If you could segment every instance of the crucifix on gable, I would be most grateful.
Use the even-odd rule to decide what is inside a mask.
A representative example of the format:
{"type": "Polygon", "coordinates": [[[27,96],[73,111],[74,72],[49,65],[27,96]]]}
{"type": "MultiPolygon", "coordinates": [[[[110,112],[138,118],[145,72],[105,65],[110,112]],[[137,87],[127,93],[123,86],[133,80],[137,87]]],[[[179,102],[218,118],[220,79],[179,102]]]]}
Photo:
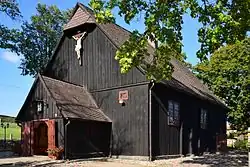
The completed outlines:
{"type": "Polygon", "coordinates": [[[83,33],[79,33],[76,35],[72,36],[74,40],[76,40],[75,50],[77,54],[77,58],[79,62],[80,65],[82,65],[83,59],[81,54],[82,44],[82,40],[85,36],[87,33],[85,32],[83,33]]]}

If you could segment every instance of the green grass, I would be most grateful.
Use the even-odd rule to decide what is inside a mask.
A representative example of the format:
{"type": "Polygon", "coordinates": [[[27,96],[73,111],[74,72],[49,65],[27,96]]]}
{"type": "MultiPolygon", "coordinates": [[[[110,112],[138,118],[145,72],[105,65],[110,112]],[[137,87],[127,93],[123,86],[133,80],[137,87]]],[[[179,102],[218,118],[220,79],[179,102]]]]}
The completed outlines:
{"type": "MultiPolygon", "coordinates": [[[[13,139],[16,140],[20,139],[21,137],[21,128],[15,123],[9,123],[9,128],[7,128],[7,136],[6,134],[7,140],[10,139],[10,134],[12,134],[13,139]]],[[[3,140],[4,138],[4,130],[1,126],[0,128],[0,140],[3,140]]]]}
{"type": "MultiPolygon", "coordinates": [[[[17,140],[21,138],[21,129],[15,122],[15,117],[3,115],[0,115],[0,120],[1,120],[0,122],[3,122],[5,125],[8,121],[9,125],[9,128],[6,129],[7,134],[6,135],[7,140],[10,139],[10,134],[12,134],[12,139],[17,140]]],[[[3,129],[0,125],[0,140],[3,140],[4,138],[4,127],[3,129]]]]}

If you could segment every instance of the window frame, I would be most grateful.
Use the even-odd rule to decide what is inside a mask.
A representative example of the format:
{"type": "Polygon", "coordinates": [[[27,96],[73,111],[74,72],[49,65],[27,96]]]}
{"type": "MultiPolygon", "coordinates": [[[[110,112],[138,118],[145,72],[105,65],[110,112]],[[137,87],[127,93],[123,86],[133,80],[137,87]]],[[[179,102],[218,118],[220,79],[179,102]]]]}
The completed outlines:
{"type": "Polygon", "coordinates": [[[175,126],[179,126],[180,122],[180,103],[176,101],[172,100],[168,100],[168,125],[175,126]]]}
{"type": "Polygon", "coordinates": [[[201,107],[200,114],[200,128],[203,129],[207,129],[208,123],[208,111],[206,109],[202,108],[201,107]]]}

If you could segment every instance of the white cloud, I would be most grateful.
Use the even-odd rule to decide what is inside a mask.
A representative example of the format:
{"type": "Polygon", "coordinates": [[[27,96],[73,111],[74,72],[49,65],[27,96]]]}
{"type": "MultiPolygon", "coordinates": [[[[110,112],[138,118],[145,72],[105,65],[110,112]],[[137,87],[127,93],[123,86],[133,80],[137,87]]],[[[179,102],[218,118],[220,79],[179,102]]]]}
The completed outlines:
{"type": "Polygon", "coordinates": [[[20,57],[18,56],[14,53],[8,51],[2,52],[1,58],[2,56],[2,60],[3,59],[7,61],[15,64],[19,62],[20,61],[20,57]]]}

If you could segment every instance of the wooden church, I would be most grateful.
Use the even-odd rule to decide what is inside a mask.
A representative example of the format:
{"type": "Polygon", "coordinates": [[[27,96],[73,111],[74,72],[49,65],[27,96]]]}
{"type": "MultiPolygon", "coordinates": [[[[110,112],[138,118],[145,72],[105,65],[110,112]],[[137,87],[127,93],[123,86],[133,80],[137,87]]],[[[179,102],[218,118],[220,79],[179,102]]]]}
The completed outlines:
{"type": "Polygon", "coordinates": [[[158,83],[147,80],[141,67],[136,67],[126,74],[120,74],[120,68],[118,62],[114,59],[116,51],[130,36],[130,32],[116,24],[100,24],[96,23],[92,10],[78,2],[69,21],[65,26],[62,37],[54,50],[52,57],[43,73],[38,74],[22,107],[15,120],[22,126],[22,147],[23,155],[46,154],[47,148],[64,147],[64,158],[70,159],[97,156],[114,156],[152,160],[159,157],[170,157],[216,151],[225,144],[226,124],[226,116],[227,108],[222,101],[214,95],[180,62],[173,58],[171,62],[174,67],[173,75],[171,80],[158,83]]]}

